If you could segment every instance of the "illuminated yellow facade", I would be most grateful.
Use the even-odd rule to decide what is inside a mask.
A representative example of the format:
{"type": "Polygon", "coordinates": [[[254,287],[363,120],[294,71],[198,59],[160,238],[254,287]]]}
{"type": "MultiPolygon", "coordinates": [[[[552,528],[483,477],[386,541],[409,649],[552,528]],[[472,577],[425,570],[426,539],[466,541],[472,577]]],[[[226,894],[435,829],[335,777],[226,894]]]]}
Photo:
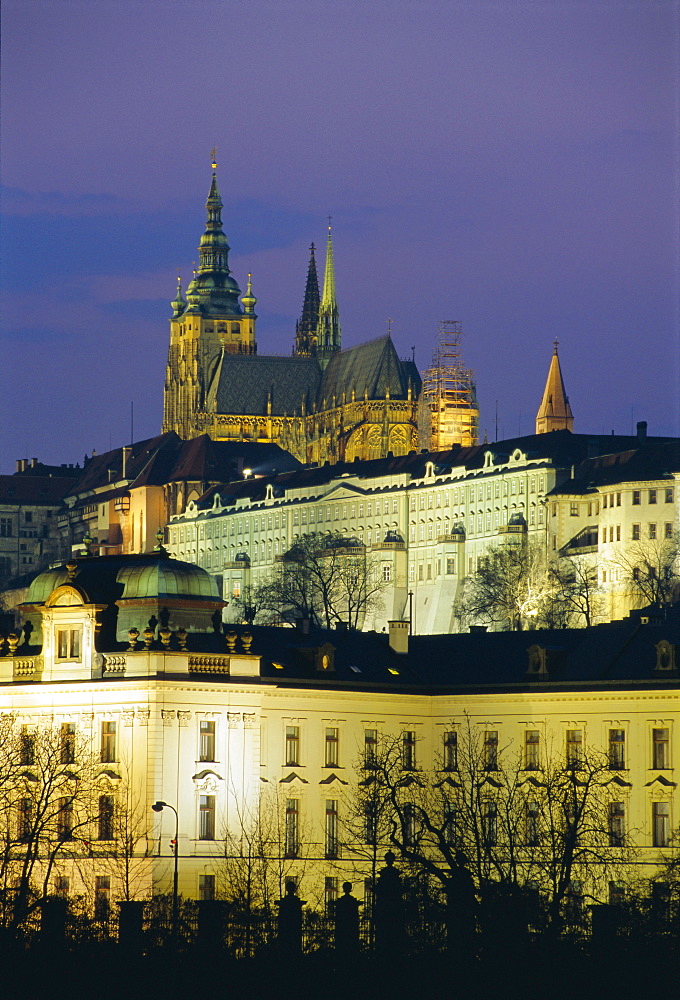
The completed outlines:
{"type": "MultiPolygon", "coordinates": [[[[98,781],[121,809],[133,789],[142,830],[136,849],[141,865],[136,897],[171,889],[173,817],[151,812],[151,804],[160,799],[176,807],[179,819],[179,888],[187,897],[205,896],[219,874],[226,832],[236,833],[263,797],[281,811],[283,829],[280,852],[292,854],[288,870],[299,875],[303,898],[320,900],[328,879],[361,879],[367,874],[346,832],[354,789],[369,736],[413,737],[413,771],[437,769],[451,731],[493,732],[503,753],[523,752],[527,730],[536,735],[538,769],[577,735],[582,748],[606,755],[617,744],[604,794],[624,812],[627,835],[636,847],[637,874],[647,876],[670,857],[672,832],[678,823],[679,691],[680,630],[676,619],[631,623],[577,632],[408,637],[406,623],[393,623],[389,634],[361,637],[343,632],[306,636],[289,629],[237,629],[225,636],[205,627],[211,610],[220,604],[206,574],[160,555],[86,560],[45,574],[35,582],[24,610],[35,622],[40,644],[0,655],[0,709],[23,727],[72,725],[101,763],[98,781]],[[144,632],[146,618],[155,608],[164,624],[144,632]],[[119,598],[107,603],[106,580],[117,582],[119,598]],[[335,817],[335,839],[329,840],[329,816],[335,817]],[[65,647],[63,633],[80,638],[65,647]],[[197,631],[181,625],[193,616],[197,631]]],[[[112,860],[116,844],[98,842],[95,826],[86,840],[64,845],[52,878],[68,878],[71,892],[87,891],[96,878],[109,878],[111,903],[121,895],[120,874],[112,860]]]]}

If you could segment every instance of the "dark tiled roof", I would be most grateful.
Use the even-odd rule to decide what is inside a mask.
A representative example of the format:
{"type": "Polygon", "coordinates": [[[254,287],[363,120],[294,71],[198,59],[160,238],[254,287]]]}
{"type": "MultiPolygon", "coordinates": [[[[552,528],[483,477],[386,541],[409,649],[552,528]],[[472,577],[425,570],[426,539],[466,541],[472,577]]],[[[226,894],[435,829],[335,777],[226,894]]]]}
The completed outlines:
{"type": "Polygon", "coordinates": [[[70,492],[73,486],[73,479],[48,476],[28,475],[0,475],[0,503],[7,505],[17,505],[21,504],[39,506],[55,506],[60,505],[62,498],[70,492]]]}
{"type": "Polygon", "coordinates": [[[389,335],[333,354],[323,374],[316,359],[297,356],[286,357],[224,354],[219,364],[211,393],[217,413],[239,415],[264,415],[267,411],[267,400],[271,396],[272,414],[277,415],[300,413],[303,398],[308,409],[314,401],[319,409],[325,399],[329,406],[334,395],[338,405],[344,392],[348,401],[353,390],[360,399],[366,390],[370,399],[384,399],[388,388],[392,398],[406,399],[410,379],[413,391],[419,393],[420,377],[414,364],[399,360],[389,335]]]}
{"type": "Polygon", "coordinates": [[[303,398],[309,407],[316,396],[321,377],[321,370],[315,358],[234,355],[224,353],[216,373],[215,409],[217,413],[241,415],[263,415],[267,413],[267,401],[271,394],[272,415],[300,413],[303,398]]]}
{"type": "Polygon", "coordinates": [[[653,442],[644,444],[640,447],[589,459],[581,463],[575,471],[574,477],[552,491],[554,495],[565,494],[582,494],[601,486],[614,485],[620,483],[662,479],[680,471],[680,443],[677,439],[660,443],[653,442]]]}
{"type": "Polygon", "coordinates": [[[448,635],[410,637],[408,654],[398,654],[390,649],[387,634],[346,631],[321,631],[305,636],[292,629],[265,627],[236,627],[235,632],[250,631],[253,635],[252,652],[263,655],[262,675],[282,683],[368,686],[387,689],[416,687],[421,693],[440,694],[462,690],[513,688],[544,690],[550,686],[595,687],[650,685],[678,685],[678,674],[657,671],[656,645],[663,639],[680,646],[680,604],[663,611],[651,609],[633,613],[625,620],[583,629],[448,635]],[[335,673],[324,675],[310,665],[309,650],[329,642],[334,648],[335,673]],[[528,675],[530,647],[536,645],[549,650],[548,676],[528,675]]]}
{"type": "MultiPolygon", "coordinates": [[[[168,483],[181,481],[214,482],[230,480],[239,475],[244,467],[272,471],[298,468],[300,463],[277,445],[248,442],[214,442],[206,435],[187,441],[182,441],[174,431],[134,444],[126,464],[126,477],[130,484],[124,490],[145,486],[162,486],[168,483]]],[[[92,491],[122,479],[122,448],[90,458],[80,480],[69,480],[72,487],[65,492],[70,496],[91,495],[92,491]]],[[[97,495],[103,500],[119,494],[119,490],[97,495]]]]}
{"type": "Polygon", "coordinates": [[[369,399],[384,399],[388,388],[392,398],[405,399],[407,395],[408,377],[389,336],[385,336],[334,354],[324,372],[317,402],[320,406],[323,399],[330,401],[334,395],[339,403],[344,390],[349,400],[353,389],[359,399],[367,392],[369,399]]]}

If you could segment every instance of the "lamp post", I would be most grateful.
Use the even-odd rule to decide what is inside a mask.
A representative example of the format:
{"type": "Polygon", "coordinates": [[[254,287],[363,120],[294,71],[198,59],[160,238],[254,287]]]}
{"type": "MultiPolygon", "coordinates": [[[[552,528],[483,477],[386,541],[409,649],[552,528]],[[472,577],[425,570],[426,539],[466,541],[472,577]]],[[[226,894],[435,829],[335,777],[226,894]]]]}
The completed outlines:
{"type": "Polygon", "coordinates": [[[177,934],[178,918],[178,814],[177,809],[173,806],[163,801],[158,800],[151,807],[153,811],[160,813],[165,808],[170,808],[175,814],[174,862],[173,887],[172,912],[172,923],[173,935],[176,939],[177,934]]]}

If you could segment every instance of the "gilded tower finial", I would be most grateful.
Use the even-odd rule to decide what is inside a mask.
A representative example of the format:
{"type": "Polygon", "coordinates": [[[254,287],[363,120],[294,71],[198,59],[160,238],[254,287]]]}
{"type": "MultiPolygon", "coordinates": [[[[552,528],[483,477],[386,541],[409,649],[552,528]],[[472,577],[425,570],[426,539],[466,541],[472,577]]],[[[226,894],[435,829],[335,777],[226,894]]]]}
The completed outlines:
{"type": "Polygon", "coordinates": [[[214,172],[217,167],[217,149],[215,145],[211,151],[211,158],[212,168],[214,172]]]}

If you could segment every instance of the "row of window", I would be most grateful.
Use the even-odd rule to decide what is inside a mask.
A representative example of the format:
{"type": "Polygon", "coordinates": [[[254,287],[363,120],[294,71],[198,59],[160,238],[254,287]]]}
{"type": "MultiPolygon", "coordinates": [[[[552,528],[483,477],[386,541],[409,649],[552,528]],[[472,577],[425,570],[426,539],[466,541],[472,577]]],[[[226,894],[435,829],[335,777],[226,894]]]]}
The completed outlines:
{"type": "MultiPolygon", "coordinates": [[[[653,728],[651,732],[651,767],[656,770],[670,770],[670,733],[668,728],[653,728]]],[[[622,770],[627,768],[626,748],[626,732],[622,729],[608,729],[608,765],[611,770],[622,770]]],[[[523,764],[525,770],[538,770],[541,766],[541,730],[528,729],[524,731],[523,764]]],[[[486,730],[483,735],[482,752],[482,767],[487,770],[499,770],[499,730],[486,730]]],[[[584,762],[584,730],[574,729],[566,732],[565,758],[568,765],[576,766],[584,762]]],[[[459,744],[457,730],[444,731],[442,747],[442,768],[448,771],[457,771],[459,744]]],[[[300,766],[300,726],[286,726],[285,751],[285,762],[287,766],[300,766]]],[[[404,730],[401,735],[401,765],[403,770],[416,770],[416,732],[411,730],[404,730]]],[[[325,766],[339,766],[339,730],[335,727],[325,728],[325,747],[324,760],[325,766]]],[[[378,729],[364,729],[364,766],[368,768],[375,762],[378,744],[378,729]]]]}
{"type": "MultiPolygon", "coordinates": [[[[55,832],[57,840],[64,842],[72,840],[75,832],[74,799],[70,796],[59,797],[55,804],[55,832]]],[[[116,839],[114,822],[115,808],[114,796],[106,794],[99,796],[95,836],[98,841],[112,841],[116,839]]],[[[20,842],[29,842],[35,834],[36,801],[30,796],[24,796],[18,801],[17,818],[17,837],[20,842]]]]}
{"type": "MultiPolygon", "coordinates": [[[[651,522],[647,524],[647,537],[651,540],[657,539],[660,536],[657,530],[657,523],[651,522]]],[[[673,522],[665,522],[662,529],[664,538],[671,539],[674,533],[674,526],[673,522]]],[[[632,526],[632,540],[641,540],[641,524],[635,522],[632,526]]],[[[610,529],[610,541],[612,540],[610,529]]],[[[620,536],[617,533],[617,541],[620,536]]],[[[606,537],[603,539],[606,541],[606,537]]]]}
{"type": "MultiPolygon", "coordinates": [[[[660,501],[660,498],[663,493],[665,503],[674,503],[674,487],[669,487],[662,490],[650,489],[647,492],[647,500],[649,504],[655,504],[660,501]]],[[[632,505],[641,505],[642,490],[633,490],[632,497],[632,505]]]]}
{"type": "MultiPolygon", "coordinates": [[[[99,758],[101,763],[113,763],[117,761],[117,748],[116,744],[117,726],[116,721],[102,721],[100,727],[100,741],[99,758]]],[[[76,759],[76,724],[70,722],[61,724],[59,738],[59,748],[60,764],[73,764],[76,759]]],[[[36,762],[36,733],[33,727],[29,725],[22,725],[19,737],[19,753],[21,766],[33,766],[36,762]]]]}

